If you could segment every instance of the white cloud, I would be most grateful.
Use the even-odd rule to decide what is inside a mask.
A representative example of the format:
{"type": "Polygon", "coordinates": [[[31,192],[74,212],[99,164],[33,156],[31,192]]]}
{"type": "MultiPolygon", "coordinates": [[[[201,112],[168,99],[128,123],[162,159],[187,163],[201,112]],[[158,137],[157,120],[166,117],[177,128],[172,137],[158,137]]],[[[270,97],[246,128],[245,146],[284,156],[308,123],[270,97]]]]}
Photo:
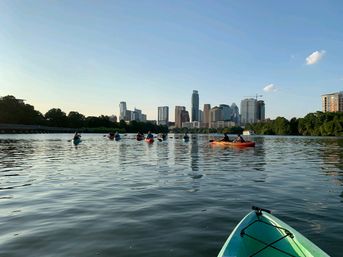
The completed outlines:
{"type": "Polygon", "coordinates": [[[276,86],[274,84],[270,84],[266,86],[262,89],[266,92],[276,92],[277,90],[276,86]]]}
{"type": "Polygon", "coordinates": [[[308,65],[312,65],[318,62],[324,55],[325,54],[325,50],[320,50],[322,51],[316,51],[314,52],[306,58],[306,64],[308,65]]]}

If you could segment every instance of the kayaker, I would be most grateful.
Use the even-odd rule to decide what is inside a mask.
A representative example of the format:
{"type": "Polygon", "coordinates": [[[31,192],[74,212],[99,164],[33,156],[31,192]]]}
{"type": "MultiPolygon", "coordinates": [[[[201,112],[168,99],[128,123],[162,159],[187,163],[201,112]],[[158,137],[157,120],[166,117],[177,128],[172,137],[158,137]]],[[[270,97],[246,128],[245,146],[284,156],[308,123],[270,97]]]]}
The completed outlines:
{"type": "Polygon", "coordinates": [[[114,135],[115,138],[118,139],[120,138],[120,134],[116,131],[114,135]]]}
{"type": "Polygon", "coordinates": [[[74,135],[73,140],[77,140],[81,138],[81,135],[76,131],[74,135]]]}
{"type": "Polygon", "coordinates": [[[219,141],[228,142],[230,141],[228,136],[227,133],[224,133],[224,138],[219,141]]]}
{"type": "Polygon", "coordinates": [[[148,131],[148,133],[146,139],[150,139],[154,137],[152,133],[150,132],[152,131],[148,131]]]}
{"type": "Polygon", "coordinates": [[[112,140],[113,140],[115,136],[114,132],[110,132],[108,138],[112,140]]]}
{"type": "Polygon", "coordinates": [[[138,132],[136,136],[136,139],[139,141],[144,139],[144,134],[140,132],[138,132]]]}
{"type": "Polygon", "coordinates": [[[188,132],[185,132],[183,139],[188,140],[189,139],[188,132]]]}
{"type": "Polygon", "coordinates": [[[245,142],[244,138],[239,134],[238,134],[236,138],[233,142],[240,142],[241,143],[245,142]]]}

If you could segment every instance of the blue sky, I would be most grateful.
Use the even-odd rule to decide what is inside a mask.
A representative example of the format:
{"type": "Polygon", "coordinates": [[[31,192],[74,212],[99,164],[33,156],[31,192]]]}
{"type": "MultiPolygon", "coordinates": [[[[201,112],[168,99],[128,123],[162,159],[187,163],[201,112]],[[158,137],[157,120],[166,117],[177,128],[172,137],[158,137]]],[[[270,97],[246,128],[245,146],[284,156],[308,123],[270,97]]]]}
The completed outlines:
{"type": "Polygon", "coordinates": [[[67,113],[74,110],[86,115],[119,114],[119,101],[126,101],[129,109],[136,107],[148,115],[148,119],[157,119],[157,106],[166,105],[170,106],[170,118],[174,121],[174,107],[179,104],[190,108],[192,89],[199,90],[201,109],[206,102],[214,106],[224,103],[229,104],[234,102],[239,106],[242,99],[257,93],[262,95],[266,105],[266,117],[302,117],[308,113],[321,110],[321,94],[343,91],[343,15],[343,1],[188,1],[184,0],[164,1],[97,1],[55,0],[29,1],[1,0],[0,5],[0,95],[12,95],[24,99],[43,113],[57,106],[67,113]],[[263,91],[266,86],[270,92],[263,91]]]}

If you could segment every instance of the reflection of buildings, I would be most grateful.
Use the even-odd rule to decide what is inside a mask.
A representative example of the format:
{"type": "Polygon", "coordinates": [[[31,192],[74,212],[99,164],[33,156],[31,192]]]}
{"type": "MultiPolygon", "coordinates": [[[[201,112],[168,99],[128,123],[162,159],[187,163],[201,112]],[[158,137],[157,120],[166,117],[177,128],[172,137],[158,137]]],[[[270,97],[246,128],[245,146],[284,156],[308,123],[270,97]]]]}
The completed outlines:
{"type": "Polygon", "coordinates": [[[191,167],[192,171],[199,171],[199,153],[198,140],[193,140],[191,146],[191,167]]]}
{"type": "Polygon", "coordinates": [[[119,144],[118,151],[118,159],[120,166],[119,164],[119,168],[123,170],[124,171],[125,171],[127,166],[126,163],[128,159],[127,156],[127,152],[128,146],[125,144],[119,144]]]}
{"type": "Polygon", "coordinates": [[[343,140],[337,141],[339,140],[330,140],[326,141],[326,147],[325,151],[322,151],[323,156],[323,161],[326,166],[324,167],[325,173],[326,175],[334,177],[336,181],[338,181],[340,185],[343,185],[343,150],[342,152],[343,146],[343,140]],[[334,165],[334,167],[331,166],[334,165]]]}
{"type": "Polygon", "coordinates": [[[166,171],[166,172],[170,169],[165,167],[169,167],[168,163],[169,161],[169,144],[164,144],[164,143],[159,145],[159,149],[160,150],[156,151],[157,157],[157,166],[160,168],[157,170],[162,171],[166,171]]]}
{"type": "Polygon", "coordinates": [[[322,111],[325,112],[343,112],[343,92],[339,92],[335,93],[322,95],[322,111]]]}

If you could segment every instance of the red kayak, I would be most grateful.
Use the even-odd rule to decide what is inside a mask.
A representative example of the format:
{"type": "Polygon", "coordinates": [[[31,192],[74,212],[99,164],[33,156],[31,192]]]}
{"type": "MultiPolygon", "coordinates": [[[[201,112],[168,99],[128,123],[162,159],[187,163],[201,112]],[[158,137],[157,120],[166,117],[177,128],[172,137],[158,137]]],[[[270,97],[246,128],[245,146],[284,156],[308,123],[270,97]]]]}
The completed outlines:
{"type": "Polygon", "coordinates": [[[152,138],[147,138],[144,140],[148,143],[153,143],[154,141],[154,139],[152,138]]]}
{"type": "Polygon", "coordinates": [[[211,144],[212,145],[225,146],[242,147],[253,147],[255,146],[255,142],[249,141],[241,142],[237,142],[221,141],[214,141],[210,142],[211,144]]]}

